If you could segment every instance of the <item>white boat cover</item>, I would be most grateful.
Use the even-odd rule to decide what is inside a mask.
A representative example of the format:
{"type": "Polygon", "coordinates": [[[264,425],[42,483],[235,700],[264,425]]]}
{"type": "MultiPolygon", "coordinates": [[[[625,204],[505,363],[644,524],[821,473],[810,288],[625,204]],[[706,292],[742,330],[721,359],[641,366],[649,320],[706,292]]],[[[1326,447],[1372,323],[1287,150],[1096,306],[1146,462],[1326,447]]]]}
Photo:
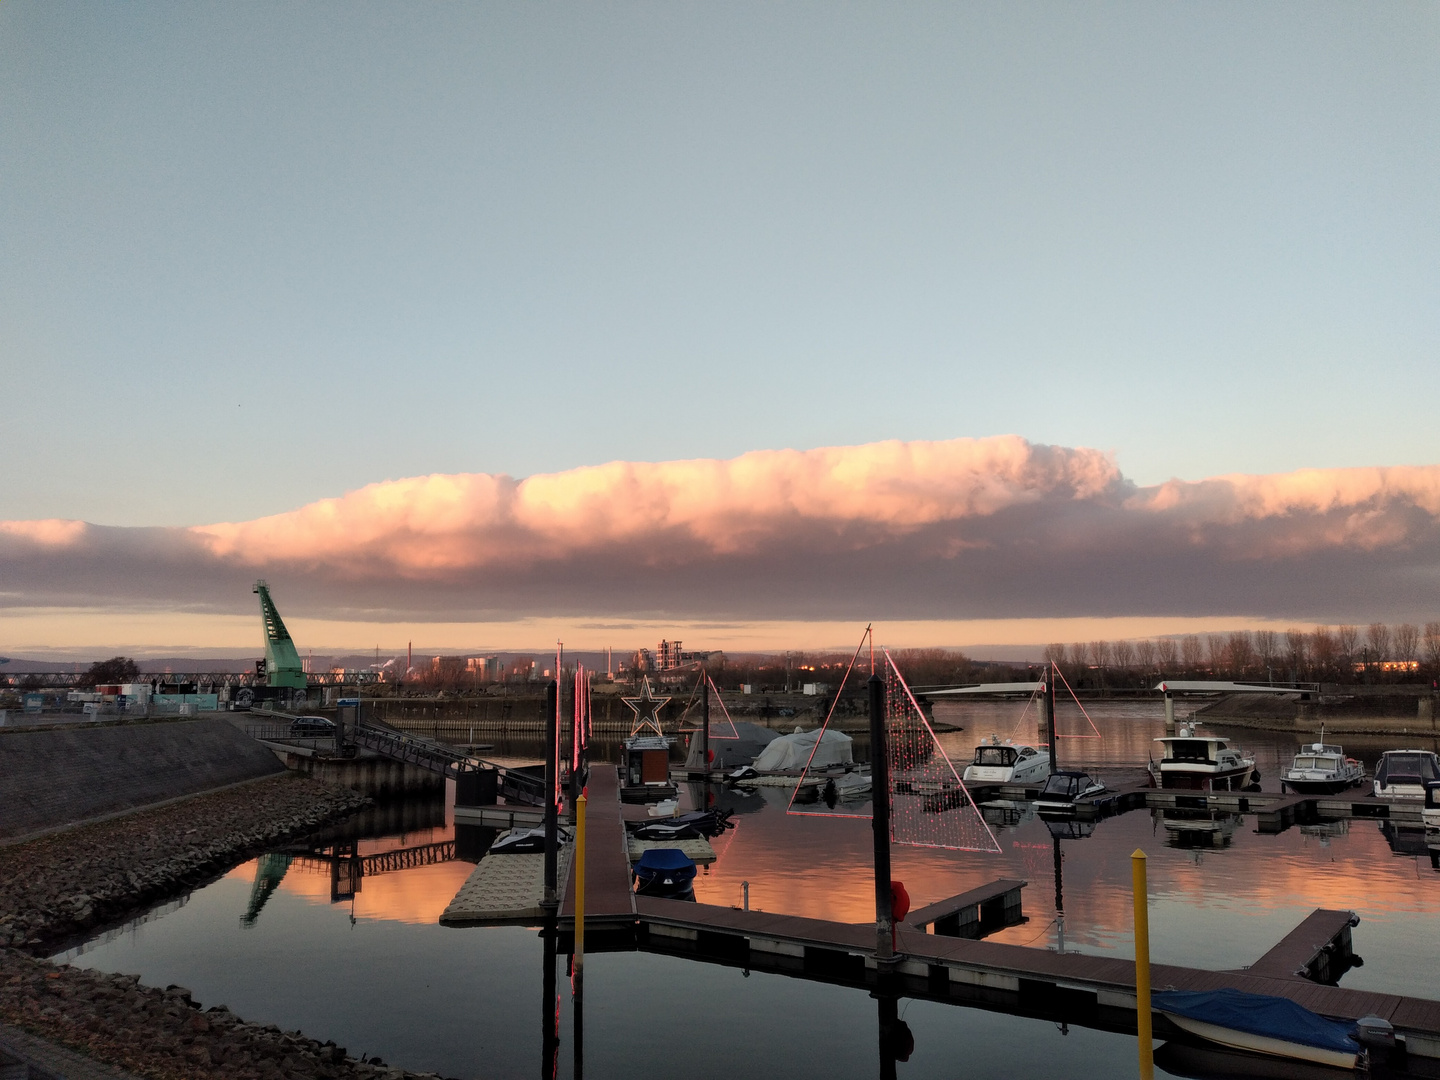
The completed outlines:
{"type": "Polygon", "coordinates": [[[759,772],[770,772],[803,769],[809,760],[813,767],[853,764],[852,747],[854,742],[850,736],[836,731],[826,730],[816,729],[808,732],[799,731],[773,739],[755,759],[753,766],[759,772]],[[813,761],[810,755],[814,749],[813,761]]]}

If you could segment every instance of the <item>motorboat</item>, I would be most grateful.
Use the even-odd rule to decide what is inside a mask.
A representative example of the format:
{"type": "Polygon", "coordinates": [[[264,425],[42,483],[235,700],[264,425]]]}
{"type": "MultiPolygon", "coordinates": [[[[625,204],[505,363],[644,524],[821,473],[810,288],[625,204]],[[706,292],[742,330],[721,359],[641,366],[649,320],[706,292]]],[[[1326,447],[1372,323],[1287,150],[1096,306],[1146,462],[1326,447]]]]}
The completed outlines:
{"type": "Polygon", "coordinates": [[[1151,768],[1161,788],[1208,791],[1258,789],[1260,776],[1253,757],[1238,748],[1231,748],[1225,738],[1196,734],[1193,729],[1181,727],[1175,735],[1154,739],[1163,746],[1163,754],[1159,762],[1151,761],[1151,768]]]}
{"type": "MultiPolygon", "coordinates": [[[[513,829],[498,836],[489,849],[489,854],[521,854],[541,852],[545,851],[545,829],[541,827],[525,829],[513,829]]],[[[557,843],[562,846],[573,839],[573,833],[566,827],[560,825],[557,829],[557,843]]]]}
{"type": "Polygon", "coordinates": [[[1075,813],[1078,802],[1103,792],[1107,789],[1104,783],[1084,772],[1072,770],[1059,770],[1050,775],[1040,793],[1037,803],[1037,811],[1042,815],[1062,815],[1075,813]]]}
{"type": "Polygon", "coordinates": [[[644,851],[635,865],[636,892],[646,895],[679,898],[688,895],[693,898],[693,883],[696,873],[696,863],[677,848],[649,848],[644,851]]]}
{"type": "Polygon", "coordinates": [[[1002,741],[993,734],[991,740],[976,747],[972,763],[966,767],[962,779],[965,784],[990,785],[1018,785],[1042,783],[1050,772],[1050,754],[1029,745],[1013,743],[1009,740],[1002,741]]]}
{"type": "Polygon", "coordinates": [[[1389,750],[1382,754],[1375,770],[1372,790],[1375,798],[1424,800],[1426,796],[1426,786],[1433,781],[1440,781],[1440,757],[1432,751],[1412,750],[1389,750]]]}
{"type": "Polygon", "coordinates": [[[1152,1006],[1180,1029],[1199,1039],[1234,1049],[1343,1069],[1354,1069],[1360,1061],[1364,1047],[1361,1042],[1360,1026],[1378,1021],[1369,1017],[1359,1023],[1333,1020],[1314,1013],[1288,998],[1253,994],[1229,988],[1210,991],[1159,991],[1152,995],[1152,1006]]]}
{"type": "Polygon", "coordinates": [[[1364,782],[1364,769],[1360,762],[1345,755],[1342,747],[1321,742],[1303,745],[1281,778],[1281,792],[1291,790],[1300,794],[1335,794],[1364,782]]]}
{"type": "Polygon", "coordinates": [[[870,772],[856,771],[845,772],[828,778],[822,788],[821,795],[826,802],[832,805],[838,800],[864,797],[870,795],[872,788],[872,780],[870,772]]]}

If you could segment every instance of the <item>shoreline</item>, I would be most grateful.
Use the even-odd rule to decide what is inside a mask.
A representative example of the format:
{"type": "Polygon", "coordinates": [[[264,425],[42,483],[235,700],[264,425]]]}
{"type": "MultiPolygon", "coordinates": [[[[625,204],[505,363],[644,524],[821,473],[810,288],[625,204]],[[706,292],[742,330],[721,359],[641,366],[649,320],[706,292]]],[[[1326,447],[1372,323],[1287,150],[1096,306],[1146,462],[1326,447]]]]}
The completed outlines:
{"type": "MultiPolygon", "coordinates": [[[[185,987],[144,987],[136,976],[106,973],[52,961],[47,957],[203,884],[278,842],[348,817],[372,801],[351,789],[285,774],[177,800],[0,847],[0,1024],[149,1080],[219,1077],[249,1080],[298,1075],[349,1080],[422,1080],[435,1074],[412,1073],[375,1060],[355,1060],[334,1043],[243,1021],[219,1002],[204,1010],[185,987]]],[[[27,1053],[0,1036],[0,1048],[23,1060],[27,1053]]]]}

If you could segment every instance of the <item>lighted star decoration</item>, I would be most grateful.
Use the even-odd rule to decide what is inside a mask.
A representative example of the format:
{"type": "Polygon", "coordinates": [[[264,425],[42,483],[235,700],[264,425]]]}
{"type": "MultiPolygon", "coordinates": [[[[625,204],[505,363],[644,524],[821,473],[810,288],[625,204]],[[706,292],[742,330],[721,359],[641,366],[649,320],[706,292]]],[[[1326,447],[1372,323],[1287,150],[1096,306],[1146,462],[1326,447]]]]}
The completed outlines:
{"type": "Polygon", "coordinates": [[[621,699],[636,715],[629,735],[633,737],[646,727],[653,729],[656,735],[663,736],[659,718],[660,709],[672,699],[668,696],[659,698],[653,696],[648,676],[642,676],[642,691],[639,697],[621,699]]]}

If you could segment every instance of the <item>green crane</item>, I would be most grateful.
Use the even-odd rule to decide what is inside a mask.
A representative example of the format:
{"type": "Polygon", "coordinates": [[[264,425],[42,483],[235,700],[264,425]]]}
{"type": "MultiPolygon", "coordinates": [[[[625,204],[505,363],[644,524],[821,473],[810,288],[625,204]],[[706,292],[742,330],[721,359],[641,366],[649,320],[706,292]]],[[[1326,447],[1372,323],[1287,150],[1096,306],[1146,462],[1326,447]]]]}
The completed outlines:
{"type": "Polygon", "coordinates": [[[252,590],[260,597],[261,612],[265,630],[265,666],[268,686],[273,687],[305,689],[307,683],[306,674],[291,637],[270,596],[267,582],[259,579],[252,590]]]}

